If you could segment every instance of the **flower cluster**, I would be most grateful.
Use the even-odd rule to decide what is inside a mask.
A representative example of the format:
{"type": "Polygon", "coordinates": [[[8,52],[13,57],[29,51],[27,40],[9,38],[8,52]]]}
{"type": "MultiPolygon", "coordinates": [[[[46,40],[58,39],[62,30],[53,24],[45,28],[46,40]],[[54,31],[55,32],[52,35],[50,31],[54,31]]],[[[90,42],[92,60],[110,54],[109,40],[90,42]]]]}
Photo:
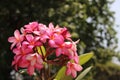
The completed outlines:
{"type": "Polygon", "coordinates": [[[31,75],[33,74],[35,70],[40,70],[44,68],[44,63],[56,65],[66,65],[66,75],[72,75],[73,77],[77,77],[76,76],[77,71],[81,71],[82,69],[82,67],[78,64],[79,58],[77,53],[76,44],[79,41],[74,42],[73,40],[72,42],[71,36],[66,27],[62,28],[61,28],[58,26],[54,27],[54,26],[51,22],[48,26],[48,27],[44,24],[36,22],[32,22],[22,27],[20,31],[15,29],[14,36],[8,38],[8,41],[12,44],[10,48],[13,52],[15,54],[14,59],[12,63],[13,66],[15,66],[15,69],[18,70],[18,68],[26,68],[29,75],[31,75]],[[45,52],[44,53],[41,49],[41,47],[43,47],[45,48],[45,52]],[[54,55],[56,57],[54,58],[49,58],[54,55]]]}

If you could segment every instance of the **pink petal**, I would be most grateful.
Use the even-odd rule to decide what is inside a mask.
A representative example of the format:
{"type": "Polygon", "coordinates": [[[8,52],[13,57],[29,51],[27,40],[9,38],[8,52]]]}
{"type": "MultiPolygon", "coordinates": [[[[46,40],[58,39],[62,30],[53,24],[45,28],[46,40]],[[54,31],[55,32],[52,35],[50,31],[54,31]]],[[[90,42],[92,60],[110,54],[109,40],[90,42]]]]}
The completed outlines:
{"type": "Polygon", "coordinates": [[[35,37],[35,39],[33,40],[37,41],[41,38],[39,37],[35,37]]]}
{"type": "Polygon", "coordinates": [[[49,26],[50,29],[53,29],[54,27],[52,23],[50,23],[49,26]]]}
{"type": "Polygon", "coordinates": [[[29,53],[33,52],[33,50],[29,48],[25,48],[27,49],[24,49],[24,51],[26,54],[29,53]]]}
{"type": "Polygon", "coordinates": [[[31,26],[37,27],[39,25],[38,22],[35,21],[29,24],[33,25],[31,26]]]}
{"type": "Polygon", "coordinates": [[[15,53],[17,55],[21,54],[21,53],[20,49],[15,48],[14,50],[13,48],[13,53],[15,53]]]}
{"type": "Polygon", "coordinates": [[[46,35],[42,35],[40,39],[44,44],[49,37],[46,35]]]}
{"type": "Polygon", "coordinates": [[[26,56],[22,56],[22,57],[19,63],[19,67],[25,68],[29,66],[29,61],[26,60],[26,56]]]}
{"type": "Polygon", "coordinates": [[[29,62],[25,60],[23,60],[19,63],[19,67],[24,68],[28,67],[29,66],[29,62]]]}
{"type": "Polygon", "coordinates": [[[23,44],[23,46],[30,44],[26,41],[25,41],[21,44],[23,44]]]}
{"type": "Polygon", "coordinates": [[[37,35],[40,35],[40,31],[34,31],[33,33],[37,35]]]}
{"type": "Polygon", "coordinates": [[[78,56],[74,56],[74,60],[76,64],[77,63],[79,62],[79,57],[78,56]]]}
{"type": "Polygon", "coordinates": [[[32,60],[33,58],[32,54],[28,54],[26,58],[28,60],[32,60]]]}
{"type": "Polygon", "coordinates": [[[65,42],[64,45],[66,48],[71,48],[72,47],[72,43],[70,42],[65,42]]]}
{"type": "Polygon", "coordinates": [[[9,37],[8,40],[10,42],[15,42],[15,37],[9,37]]]}
{"type": "Polygon", "coordinates": [[[71,69],[69,67],[66,71],[66,75],[70,75],[71,73],[71,69]]]}
{"type": "Polygon", "coordinates": [[[20,40],[23,41],[24,39],[24,35],[22,35],[24,34],[20,35],[20,40]]]}
{"type": "Polygon", "coordinates": [[[24,26],[26,28],[30,28],[30,25],[28,24],[24,26]]]}
{"type": "Polygon", "coordinates": [[[19,41],[17,44],[16,42],[16,47],[19,48],[21,47],[21,43],[19,41]]]}
{"type": "Polygon", "coordinates": [[[68,31],[67,28],[63,28],[62,31],[62,33],[61,34],[67,39],[71,37],[71,35],[68,31]]]}
{"type": "Polygon", "coordinates": [[[35,47],[33,45],[29,45],[28,48],[33,49],[35,47]]]}
{"type": "Polygon", "coordinates": [[[56,55],[57,57],[60,56],[61,52],[62,54],[62,49],[61,48],[57,48],[56,51],[56,55]]]}
{"type": "Polygon", "coordinates": [[[74,66],[75,70],[80,71],[82,70],[82,66],[78,65],[80,64],[75,64],[74,66]]]}
{"type": "Polygon", "coordinates": [[[20,34],[19,30],[15,30],[14,35],[17,40],[19,40],[20,36],[20,34]]]}
{"type": "Polygon", "coordinates": [[[57,46],[53,40],[49,40],[49,43],[50,47],[57,47],[57,46]]]}
{"type": "Polygon", "coordinates": [[[60,44],[59,45],[64,43],[64,39],[63,36],[55,34],[54,33],[55,40],[54,40],[56,44],[60,44]]]}
{"type": "Polygon", "coordinates": [[[15,68],[16,72],[18,69],[18,65],[16,63],[15,68]]]}
{"type": "Polygon", "coordinates": [[[43,64],[43,61],[41,57],[39,55],[37,59],[37,64],[43,64]]]}
{"type": "Polygon", "coordinates": [[[23,27],[20,29],[21,33],[25,34],[23,33],[25,33],[25,29],[23,27]]]}
{"type": "Polygon", "coordinates": [[[35,66],[38,70],[39,69],[43,68],[43,65],[41,64],[35,64],[35,66]]]}
{"type": "Polygon", "coordinates": [[[21,55],[17,55],[15,56],[14,57],[15,62],[16,61],[17,64],[21,58],[21,55]]]}
{"type": "Polygon", "coordinates": [[[12,43],[12,44],[10,49],[14,49],[13,48],[16,44],[16,42],[12,43]]]}
{"type": "Polygon", "coordinates": [[[12,61],[12,66],[16,64],[16,62],[14,61],[12,61]]]}
{"type": "Polygon", "coordinates": [[[30,42],[33,41],[34,37],[31,35],[26,35],[26,39],[30,42]]]}
{"type": "Polygon", "coordinates": [[[37,41],[35,44],[35,46],[41,46],[43,44],[41,42],[37,41]]]}
{"type": "Polygon", "coordinates": [[[36,63],[36,58],[33,58],[31,61],[31,65],[34,66],[36,63]]]}
{"type": "Polygon", "coordinates": [[[71,75],[75,78],[77,76],[77,72],[76,71],[72,69],[71,71],[71,75]]]}
{"type": "Polygon", "coordinates": [[[34,66],[29,66],[27,71],[29,75],[33,75],[34,71],[34,66]]]}

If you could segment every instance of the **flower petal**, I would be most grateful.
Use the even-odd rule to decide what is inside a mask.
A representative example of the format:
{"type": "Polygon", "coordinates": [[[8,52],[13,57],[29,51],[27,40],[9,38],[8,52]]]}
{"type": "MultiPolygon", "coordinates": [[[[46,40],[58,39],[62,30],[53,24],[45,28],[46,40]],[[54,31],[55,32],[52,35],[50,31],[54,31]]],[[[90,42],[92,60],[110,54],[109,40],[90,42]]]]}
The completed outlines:
{"type": "Polygon", "coordinates": [[[75,64],[74,67],[76,71],[81,71],[82,70],[82,66],[78,65],[80,64],[75,64]]]}
{"type": "Polygon", "coordinates": [[[28,61],[24,60],[23,60],[19,63],[19,67],[24,68],[28,67],[29,65],[28,61]]]}
{"type": "Polygon", "coordinates": [[[71,73],[71,69],[69,67],[66,71],[66,75],[70,75],[71,73]]]}
{"type": "Polygon", "coordinates": [[[26,39],[30,42],[33,41],[34,37],[31,35],[26,35],[26,39]]]}
{"type": "Polygon", "coordinates": [[[17,55],[21,54],[21,53],[20,49],[16,48],[14,50],[13,48],[13,53],[15,53],[17,55]]]}
{"type": "Polygon", "coordinates": [[[27,71],[29,75],[33,75],[34,71],[34,66],[29,66],[27,71]]]}
{"type": "Polygon", "coordinates": [[[14,35],[17,40],[21,39],[20,38],[20,34],[19,30],[15,30],[14,35]]]}
{"type": "Polygon", "coordinates": [[[57,46],[53,40],[49,40],[49,43],[50,47],[57,47],[57,46]]]}
{"type": "Polygon", "coordinates": [[[61,48],[57,48],[56,51],[56,55],[57,57],[60,56],[60,55],[62,52],[61,48]]]}
{"type": "Polygon", "coordinates": [[[38,70],[39,69],[43,68],[43,65],[41,64],[35,64],[35,66],[38,70]]]}
{"type": "Polygon", "coordinates": [[[10,49],[14,49],[13,48],[16,44],[16,42],[12,43],[12,44],[10,48],[10,49]]]}
{"type": "Polygon", "coordinates": [[[75,78],[77,76],[77,72],[76,71],[72,69],[71,71],[71,75],[75,78]]]}
{"type": "Polygon", "coordinates": [[[9,36],[8,41],[12,43],[13,42],[15,42],[15,37],[10,37],[9,36]]]}
{"type": "Polygon", "coordinates": [[[50,30],[51,29],[55,28],[54,27],[54,26],[51,22],[49,25],[50,30]]]}

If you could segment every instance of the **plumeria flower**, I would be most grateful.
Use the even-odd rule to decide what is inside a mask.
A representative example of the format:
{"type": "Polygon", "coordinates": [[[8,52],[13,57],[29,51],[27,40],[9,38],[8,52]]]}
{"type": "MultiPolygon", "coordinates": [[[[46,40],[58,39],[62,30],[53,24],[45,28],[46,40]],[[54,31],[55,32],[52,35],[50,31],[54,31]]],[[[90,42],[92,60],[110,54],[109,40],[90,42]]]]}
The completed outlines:
{"type": "Polygon", "coordinates": [[[68,62],[67,64],[66,75],[73,75],[71,76],[75,78],[77,75],[77,71],[81,71],[82,69],[82,68],[79,64],[68,62]]]}
{"type": "Polygon", "coordinates": [[[65,28],[62,28],[61,33],[65,39],[70,39],[71,35],[68,31],[67,28],[63,27],[65,28]]]}
{"type": "Polygon", "coordinates": [[[17,55],[25,55],[30,53],[34,51],[33,50],[24,45],[22,45],[19,49],[18,47],[13,49],[13,53],[17,55]]]}
{"type": "Polygon", "coordinates": [[[71,59],[72,59],[76,62],[74,63],[78,63],[79,59],[77,52],[77,49],[76,44],[80,41],[78,40],[75,42],[72,41],[71,43],[72,45],[70,49],[69,50],[70,55],[69,53],[70,60],[71,59]]]}
{"type": "Polygon", "coordinates": [[[29,63],[26,59],[26,55],[15,55],[14,57],[14,61],[12,61],[12,66],[15,66],[15,69],[18,70],[18,67],[25,68],[27,68],[29,65],[29,63]]]}
{"type": "Polygon", "coordinates": [[[28,65],[28,61],[26,61],[26,58],[25,58],[27,54],[28,54],[33,52],[34,51],[30,49],[25,46],[23,46],[19,48],[18,47],[13,49],[13,53],[17,55],[14,56],[14,62],[13,60],[12,65],[16,65],[15,66],[16,71],[18,66],[24,68],[26,68],[28,65]]]}
{"type": "Polygon", "coordinates": [[[25,45],[29,46],[27,47],[31,49],[32,49],[36,46],[41,46],[43,44],[39,41],[40,37],[34,37],[33,35],[29,34],[25,36],[26,38],[25,42],[24,40],[22,44],[25,45]]]}
{"type": "Polygon", "coordinates": [[[26,58],[30,63],[28,68],[28,72],[31,76],[34,72],[35,68],[40,70],[41,69],[43,68],[43,61],[41,57],[41,56],[36,53],[32,54],[28,54],[26,58]]]}
{"type": "Polygon", "coordinates": [[[39,36],[41,41],[41,42],[45,43],[48,38],[49,38],[47,34],[47,32],[48,28],[45,26],[47,25],[45,25],[41,23],[40,23],[38,27],[38,30],[33,32],[34,34],[39,36]]]}
{"type": "Polygon", "coordinates": [[[17,71],[19,68],[23,68],[27,69],[27,71],[29,75],[33,75],[33,74],[36,70],[40,70],[44,68],[45,66],[45,64],[60,65],[66,65],[66,75],[72,75],[73,77],[77,77],[76,76],[77,71],[81,71],[82,69],[82,67],[78,64],[79,58],[77,53],[77,49],[76,45],[78,42],[79,41],[74,42],[72,41],[71,36],[68,30],[64,27],[65,28],[61,28],[57,25],[55,28],[54,26],[51,22],[48,26],[48,27],[44,24],[36,22],[32,22],[28,24],[21,28],[21,31],[15,30],[14,35],[14,36],[8,38],[8,40],[11,44],[12,42],[11,48],[15,56],[14,55],[14,59],[12,62],[12,66],[14,66],[17,71]],[[54,59],[50,57],[55,54],[54,59]]]}
{"type": "Polygon", "coordinates": [[[58,46],[56,49],[56,56],[58,56],[62,54],[67,55],[69,55],[69,50],[72,46],[73,45],[69,42],[66,42],[62,43],[56,46],[58,46]]]}
{"type": "Polygon", "coordinates": [[[38,24],[39,26],[38,22],[32,22],[24,26],[25,28],[25,32],[28,33],[32,33],[38,29],[38,24]]]}
{"type": "Polygon", "coordinates": [[[14,35],[14,36],[8,38],[8,40],[11,44],[12,42],[11,49],[16,45],[19,46],[21,45],[21,40],[22,42],[24,38],[23,35],[22,36],[18,30],[15,30],[14,35]]]}
{"type": "Polygon", "coordinates": [[[56,46],[64,43],[64,39],[62,35],[54,33],[54,35],[53,33],[50,37],[49,35],[49,42],[48,42],[51,48],[52,47],[58,47],[56,46]]]}

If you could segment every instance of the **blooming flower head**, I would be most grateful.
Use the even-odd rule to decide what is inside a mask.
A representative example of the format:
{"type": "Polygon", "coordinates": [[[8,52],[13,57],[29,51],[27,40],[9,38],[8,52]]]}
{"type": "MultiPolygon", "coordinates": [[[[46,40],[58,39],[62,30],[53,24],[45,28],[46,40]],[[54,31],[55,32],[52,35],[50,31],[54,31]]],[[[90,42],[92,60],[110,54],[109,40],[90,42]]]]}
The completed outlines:
{"type": "Polygon", "coordinates": [[[79,65],[75,63],[68,62],[67,65],[66,75],[70,75],[70,74],[74,77],[76,77],[77,73],[77,71],[81,71],[82,69],[83,68],[79,65]]]}
{"type": "Polygon", "coordinates": [[[25,28],[25,32],[27,33],[31,33],[37,30],[38,28],[38,24],[39,26],[38,22],[32,22],[24,26],[25,28]]]}
{"type": "Polygon", "coordinates": [[[20,46],[21,44],[20,45],[21,41],[23,41],[24,38],[23,35],[22,36],[18,30],[15,30],[14,35],[14,36],[8,38],[8,40],[11,44],[12,42],[11,49],[16,45],[16,46],[20,46]]]}
{"type": "Polygon", "coordinates": [[[32,54],[28,54],[26,58],[29,62],[28,72],[31,76],[34,72],[35,68],[38,69],[42,69],[43,67],[43,63],[42,65],[43,61],[41,58],[41,56],[36,53],[32,54]]]}
{"type": "Polygon", "coordinates": [[[24,42],[23,40],[23,45],[25,45],[32,49],[36,46],[41,46],[42,44],[39,40],[40,37],[35,36],[35,38],[33,35],[29,34],[25,36],[26,40],[24,42]]]}
{"type": "Polygon", "coordinates": [[[45,64],[50,64],[55,65],[66,66],[66,75],[72,75],[73,77],[77,77],[76,76],[77,71],[81,71],[82,69],[82,67],[78,64],[79,58],[77,52],[76,43],[77,45],[78,41],[76,42],[72,41],[71,36],[67,28],[61,28],[57,25],[56,27],[51,23],[47,26],[44,24],[36,22],[32,22],[28,24],[21,28],[21,29],[20,33],[19,30],[15,30],[14,35],[14,36],[8,38],[8,40],[11,44],[12,42],[11,49],[15,55],[14,57],[14,61],[13,59],[12,65],[16,67],[14,68],[17,70],[20,68],[26,68],[29,75],[33,75],[33,74],[36,70],[40,70],[45,68],[45,64]],[[54,57],[54,58],[52,57],[53,55],[54,57]]]}

